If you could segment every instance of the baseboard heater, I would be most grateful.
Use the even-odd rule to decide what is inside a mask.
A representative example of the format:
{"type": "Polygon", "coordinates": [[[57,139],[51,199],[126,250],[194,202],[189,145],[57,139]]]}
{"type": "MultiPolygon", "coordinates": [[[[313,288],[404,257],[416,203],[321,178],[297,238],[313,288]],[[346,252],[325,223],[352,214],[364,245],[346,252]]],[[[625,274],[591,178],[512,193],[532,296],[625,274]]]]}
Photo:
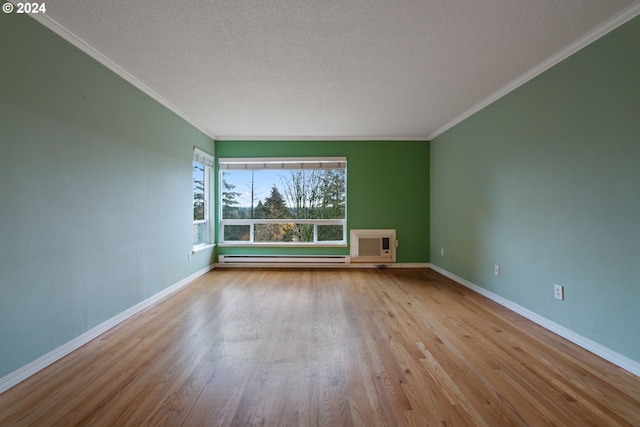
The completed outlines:
{"type": "Polygon", "coordinates": [[[237,266],[286,267],[327,267],[350,264],[350,256],[346,255],[220,255],[218,259],[218,264],[222,266],[237,266]]]}

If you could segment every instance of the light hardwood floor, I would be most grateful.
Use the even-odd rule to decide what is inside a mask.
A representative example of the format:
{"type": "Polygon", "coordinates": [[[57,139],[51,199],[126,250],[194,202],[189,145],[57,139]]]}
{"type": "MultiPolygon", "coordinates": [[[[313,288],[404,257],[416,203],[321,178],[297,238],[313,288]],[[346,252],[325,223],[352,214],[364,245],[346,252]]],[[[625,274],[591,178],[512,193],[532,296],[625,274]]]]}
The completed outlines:
{"type": "Polygon", "coordinates": [[[640,379],[430,270],[217,270],[127,321],[0,396],[0,425],[47,425],[127,426],[163,425],[210,426],[266,425],[271,426],[587,426],[640,425],[640,379]]]}

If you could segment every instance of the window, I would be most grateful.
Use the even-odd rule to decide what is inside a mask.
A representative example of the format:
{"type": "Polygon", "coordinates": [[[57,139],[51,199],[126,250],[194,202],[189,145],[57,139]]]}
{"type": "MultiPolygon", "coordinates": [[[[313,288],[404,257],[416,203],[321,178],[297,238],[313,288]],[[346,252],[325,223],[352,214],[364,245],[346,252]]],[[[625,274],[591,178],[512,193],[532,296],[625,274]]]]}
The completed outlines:
{"type": "Polygon", "coordinates": [[[221,177],[220,200],[220,234],[221,244],[321,245],[332,246],[346,244],[346,158],[287,158],[231,159],[219,159],[221,177]]]}
{"type": "Polygon", "coordinates": [[[203,247],[211,242],[210,237],[209,204],[210,184],[211,168],[213,165],[213,157],[206,153],[194,147],[193,166],[193,248],[203,247]]]}

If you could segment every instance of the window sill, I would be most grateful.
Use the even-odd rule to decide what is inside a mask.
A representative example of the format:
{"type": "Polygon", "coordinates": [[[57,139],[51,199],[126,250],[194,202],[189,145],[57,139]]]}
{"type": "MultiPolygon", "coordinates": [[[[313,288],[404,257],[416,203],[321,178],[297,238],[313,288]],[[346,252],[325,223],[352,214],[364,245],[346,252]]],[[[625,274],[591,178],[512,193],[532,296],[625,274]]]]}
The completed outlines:
{"type": "Polygon", "coordinates": [[[220,247],[272,247],[287,248],[292,247],[299,248],[304,247],[308,248],[327,247],[348,247],[348,244],[344,243],[277,243],[258,243],[241,242],[237,243],[218,243],[217,246],[220,247]]]}
{"type": "Polygon", "coordinates": [[[210,249],[216,246],[216,244],[207,244],[205,245],[201,245],[192,248],[192,252],[193,254],[206,250],[210,249]]]}

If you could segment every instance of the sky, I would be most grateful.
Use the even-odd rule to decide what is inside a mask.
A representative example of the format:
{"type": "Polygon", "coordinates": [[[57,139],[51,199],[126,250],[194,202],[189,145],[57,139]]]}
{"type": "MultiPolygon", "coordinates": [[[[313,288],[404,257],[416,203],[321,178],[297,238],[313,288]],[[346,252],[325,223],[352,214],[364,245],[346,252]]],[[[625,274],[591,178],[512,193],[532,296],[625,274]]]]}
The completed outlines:
{"type": "MultiPolygon", "coordinates": [[[[284,170],[281,171],[267,170],[254,171],[254,196],[256,199],[255,204],[270,196],[272,186],[276,185],[286,202],[285,193],[281,183],[280,176],[286,176],[291,172],[284,170]]],[[[231,184],[235,185],[234,191],[242,194],[238,197],[239,207],[247,207],[251,206],[251,171],[232,170],[225,172],[226,181],[231,184]]]]}

